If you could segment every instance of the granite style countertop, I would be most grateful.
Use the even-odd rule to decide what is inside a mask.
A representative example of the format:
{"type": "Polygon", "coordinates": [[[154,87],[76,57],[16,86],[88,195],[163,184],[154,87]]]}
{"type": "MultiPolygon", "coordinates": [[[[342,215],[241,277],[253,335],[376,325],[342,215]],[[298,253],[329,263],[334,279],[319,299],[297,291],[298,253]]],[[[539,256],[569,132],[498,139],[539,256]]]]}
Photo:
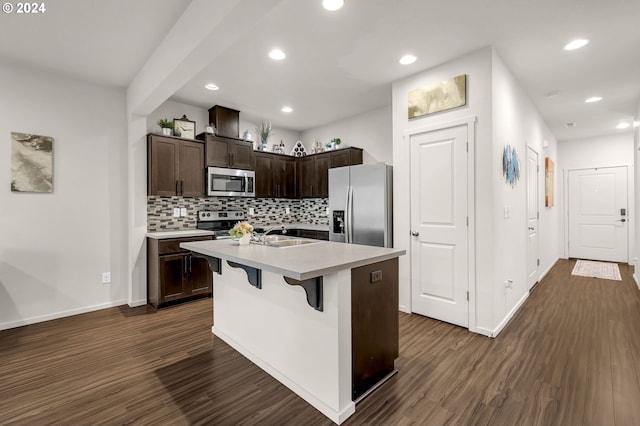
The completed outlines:
{"type": "Polygon", "coordinates": [[[155,232],[149,232],[145,235],[149,238],[156,239],[166,239],[188,237],[206,236],[210,236],[215,235],[213,231],[202,230],[196,229],[190,229],[188,230],[178,230],[155,232]]]}

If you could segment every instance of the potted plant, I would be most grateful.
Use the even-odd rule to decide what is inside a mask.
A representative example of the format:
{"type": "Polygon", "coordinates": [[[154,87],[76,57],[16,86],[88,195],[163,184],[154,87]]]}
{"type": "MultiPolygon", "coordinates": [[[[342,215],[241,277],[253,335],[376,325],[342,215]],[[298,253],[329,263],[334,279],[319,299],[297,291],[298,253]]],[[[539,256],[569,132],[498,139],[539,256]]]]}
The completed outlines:
{"type": "Polygon", "coordinates": [[[266,150],[268,139],[272,134],[272,126],[271,122],[262,120],[259,125],[258,123],[255,128],[258,135],[261,145],[261,150],[266,150]]]}
{"type": "Polygon", "coordinates": [[[332,140],[333,148],[334,149],[338,149],[340,144],[341,144],[341,139],[339,138],[335,138],[332,140]]]}
{"type": "Polygon", "coordinates": [[[160,118],[157,123],[158,125],[162,130],[162,134],[165,136],[172,136],[172,132],[174,127],[174,125],[173,121],[171,121],[165,118],[160,118]]]}
{"type": "Polygon", "coordinates": [[[249,222],[245,221],[241,222],[237,222],[234,226],[229,232],[230,235],[239,239],[239,245],[245,245],[249,244],[251,236],[253,233],[254,228],[249,222]]]}

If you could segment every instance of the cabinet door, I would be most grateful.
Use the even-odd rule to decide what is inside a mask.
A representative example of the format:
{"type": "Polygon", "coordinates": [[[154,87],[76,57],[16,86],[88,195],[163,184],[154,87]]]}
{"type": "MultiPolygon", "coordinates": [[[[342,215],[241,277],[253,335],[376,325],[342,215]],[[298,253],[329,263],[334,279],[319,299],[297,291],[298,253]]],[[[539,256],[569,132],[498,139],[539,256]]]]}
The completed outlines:
{"type": "Polygon", "coordinates": [[[253,170],[255,166],[255,162],[253,148],[253,144],[248,142],[240,141],[233,141],[229,143],[233,145],[231,152],[231,167],[240,169],[253,170]]]}
{"type": "Polygon", "coordinates": [[[199,197],[205,195],[204,170],[204,144],[197,142],[182,141],[180,147],[180,195],[188,197],[199,197]]]}
{"type": "Polygon", "coordinates": [[[280,172],[279,195],[280,197],[289,198],[294,198],[297,196],[296,185],[296,168],[297,161],[293,158],[284,158],[280,160],[281,162],[280,172]]]}
{"type": "Polygon", "coordinates": [[[328,172],[330,164],[330,155],[326,154],[320,154],[315,156],[314,173],[314,178],[313,191],[312,196],[316,198],[328,198],[328,172]]]}
{"type": "Polygon", "coordinates": [[[331,162],[330,167],[333,168],[347,166],[351,165],[351,153],[350,149],[343,149],[330,153],[331,162]]]}
{"type": "Polygon", "coordinates": [[[187,267],[186,259],[188,255],[168,255],[159,257],[160,302],[161,303],[168,302],[181,299],[189,295],[190,290],[187,287],[188,280],[184,279],[188,272],[187,267]]]}
{"type": "Polygon", "coordinates": [[[269,198],[274,196],[273,185],[272,159],[270,155],[261,153],[255,153],[255,164],[256,180],[255,185],[256,193],[256,197],[269,198]]]}
{"type": "Polygon", "coordinates": [[[180,155],[180,148],[179,141],[170,138],[166,138],[158,136],[150,136],[148,140],[148,195],[169,196],[173,196],[178,194],[178,185],[180,169],[179,159],[180,155]]]}
{"type": "Polygon", "coordinates": [[[206,166],[221,167],[229,167],[230,165],[231,154],[230,147],[227,141],[213,138],[214,137],[207,136],[206,141],[206,166]]]}
{"type": "Polygon", "coordinates": [[[187,277],[189,282],[189,287],[191,295],[204,294],[212,293],[212,287],[213,277],[207,261],[203,258],[197,257],[190,254],[186,260],[188,263],[188,269],[189,273],[187,277]]]}
{"type": "Polygon", "coordinates": [[[306,157],[298,160],[299,171],[298,180],[298,195],[302,198],[309,198],[313,196],[314,174],[314,157],[306,157]]]}

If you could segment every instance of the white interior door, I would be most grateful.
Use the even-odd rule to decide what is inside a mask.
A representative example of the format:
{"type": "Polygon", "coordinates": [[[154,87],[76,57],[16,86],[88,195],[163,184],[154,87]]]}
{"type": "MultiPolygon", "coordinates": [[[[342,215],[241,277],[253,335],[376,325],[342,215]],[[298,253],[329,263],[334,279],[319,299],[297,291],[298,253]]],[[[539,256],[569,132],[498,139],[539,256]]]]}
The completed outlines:
{"type": "Polygon", "coordinates": [[[605,168],[574,170],[569,171],[568,185],[569,237],[569,257],[575,258],[628,263],[628,231],[627,188],[627,166],[605,168]]]}
{"type": "Polygon", "coordinates": [[[467,125],[410,135],[411,163],[411,265],[412,311],[416,313],[465,327],[469,325],[468,279],[467,168],[467,125]]]}
{"type": "Polygon", "coordinates": [[[527,163],[527,242],[527,260],[528,288],[530,289],[537,281],[539,275],[538,271],[539,267],[538,238],[539,206],[538,178],[539,174],[539,170],[538,153],[528,146],[527,163]]]}

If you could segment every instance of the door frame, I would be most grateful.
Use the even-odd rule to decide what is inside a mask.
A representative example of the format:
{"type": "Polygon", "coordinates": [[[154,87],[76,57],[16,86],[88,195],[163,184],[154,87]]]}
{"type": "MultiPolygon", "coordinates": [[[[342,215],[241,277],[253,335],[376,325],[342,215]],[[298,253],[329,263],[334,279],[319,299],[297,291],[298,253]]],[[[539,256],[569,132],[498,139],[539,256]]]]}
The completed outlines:
{"type": "MultiPolygon", "coordinates": [[[[468,116],[457,119],[436,124],[409,129],[403,133],[403,140],[408,143],[413,135],[437,131],[466,125],[467,131],[468,154],[467,157],[467,215],[469,219],[467,238],[468,276],[468,291],[469,293],[468,310],[468,329],[477,333],[476,308],[476,278],[475,235],[475,127],[477,116],[468,116]]],[[[411,216],[411,204],[407,210],[407,219],[410,224],[411,216]]],[[[407,152],[407,161],[410,165],[411,153],[410,148],[407,152]]],[[[412,301],[410,296],[408,303],[409,312],[412,312],[412,301]]],[[[412,270],[411,263],[411,253],[409,253],[410,270],[412,270]]],[[[410,294],[412,294],[412,288],[410,283],[410,294]]],[[[410,244],[407,251],[411,250],[410,244]]]]}
{"type": "Polygon", "coordinates": [[[574,171],[597,169],[605,169],[623,167],[627,169],[627,209],[628,213],[627,242],[627,264],[634,265],[632,260],[635,256],[634,238],[635,234],[635,221],[631,219],[636,217],[631,214],[631,210],[630,206],[635,208],[635,197],[634,164],[622,164],[620,165],[594,166],[590,167],[582,167],[567,169],[563,169],[563,214],[564,230],[563,253],[563,258],[568,259],[569,257],[569,172],[574,171]]]}
{"type": "MultiPolygon", "coordinates": [[[[536,192],[535,196],[537,213],[536,232],[537,233],[536,240],[536,256],[538,263],[536,269],[536,281],[531,285],[527,282],[528,291],[530,291],[533,286],[534,285],[539,282],[540,276],[540,192],[540,154],[533,145],[527,145],[527,227],[528,225],[528,211],[529,207],[528,203],[530,198],[529,193],[530,188],[528,179],[529,175],[528,170],[529,163],[528,160],[530,151],[536,154],[536,165],[535,178],[536,192]]],[[[529,247],[528,240],[529,234],[527,228],[527,275],[528,271],[529,247]]]]}

